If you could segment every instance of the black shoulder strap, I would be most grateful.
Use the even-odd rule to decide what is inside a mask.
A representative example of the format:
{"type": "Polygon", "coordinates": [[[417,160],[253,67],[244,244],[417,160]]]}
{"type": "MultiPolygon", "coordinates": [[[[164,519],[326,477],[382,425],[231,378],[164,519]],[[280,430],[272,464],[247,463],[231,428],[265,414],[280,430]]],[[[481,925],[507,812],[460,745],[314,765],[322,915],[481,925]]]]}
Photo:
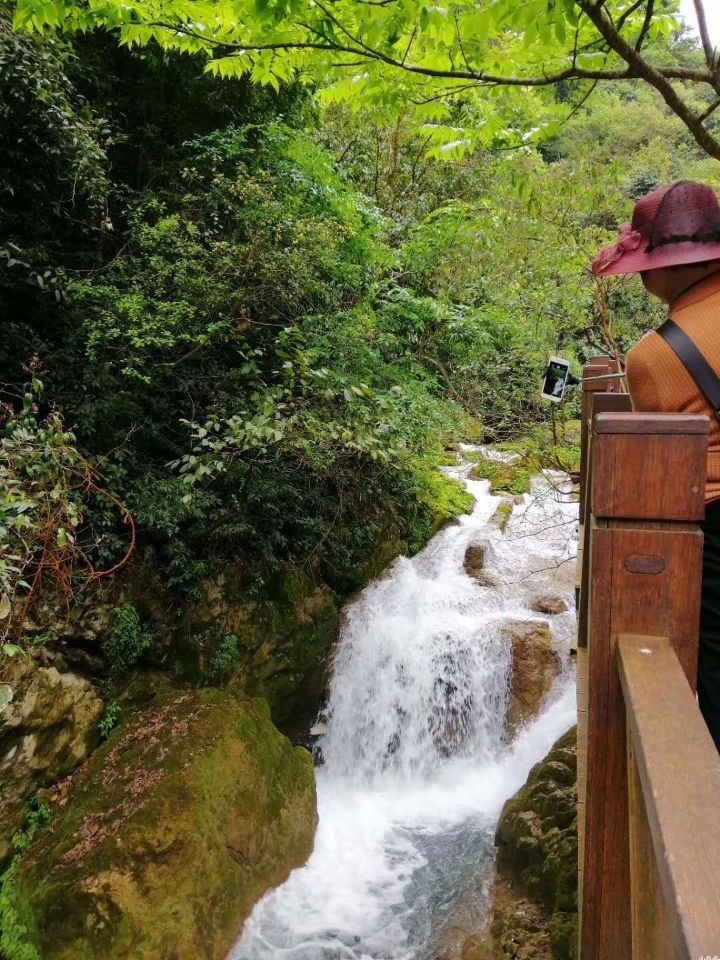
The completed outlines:
{"type": "Polygon", "coordinates": [[[656,330],[678,357],[694,380],[715,413],[716,418],[720,420],[720,379],[693,341],[673,320],[669,319],[656,330]]]}

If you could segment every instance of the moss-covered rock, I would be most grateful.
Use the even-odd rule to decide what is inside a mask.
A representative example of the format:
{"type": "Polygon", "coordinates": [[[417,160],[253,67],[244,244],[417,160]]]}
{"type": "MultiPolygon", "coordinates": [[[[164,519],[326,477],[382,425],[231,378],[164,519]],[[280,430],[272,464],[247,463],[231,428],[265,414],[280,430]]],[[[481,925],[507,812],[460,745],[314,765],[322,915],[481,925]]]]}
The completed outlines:
{"type": "Polygon", "coordinates": [[[520,459],[510,462],[486,458],[480,458],[470,472],[470,478],[474,480],[489,480],[491,493],[504,492],[520,495],[529,492],[531,476],[534,471],[524,460],[520,459]]]}
{"type": "Polygon", "coordinates": [[[503,499],[498,505],[489,522],[489,526],[496,527],[501,533],[505,533],[508,525],[512,516],[514,505],[513,501],[508,499],[503,499]]]}
{"type": "Polygon", "coordinates": [[[463,960],[577,960],[578,926],[577,901],[577,799],[576,776],[576,728],[572,728],[553,747],[547,757],[532,769],[524,786],[505,804],[496,833],[498,873],[490,891],[490,918],[486,928],[468,938],[462,954],[463,960]]]}
{"type": "Polygon", "coordinates": [[[529,895],[541,901],[553,910],[572,912],[577,911],[577,842],[576,729],[574,728],[557,741],[545,759],[533,767],[523,788],[505,804],[498,825],[496,839],[499,863],[507,867],[520,880],[529,895]]]}
{"type": "Polygon", "coordinates": [[[43,960],[220,960],[225,957],[254,903],[268,889],[282,882],[292,869],[304,863],[311,852],[316,822],[314,779],[310,754],[292,745],[271,724],[266,703],[229,691],[173,691],[160,695],[117,731],[77,774],[69,794],[56,802],[52,821],[25,856],[15,875],[12,894],[17,918],[28,928],[28,939],[43,960]]]}
{"type": "Polygon", "coordinates": [[[12,854],[11,837],[25,819],[28,800],[40,790],[51,785],[84,761],[99,740],[98,723],[105,709],[91,682],[63,669],[62,659],[49,657],[42,649],[36,649],[31,655],[15,660],[5,672],[13,694],[13,700],[0,709],[0,863],[12,854]]]}

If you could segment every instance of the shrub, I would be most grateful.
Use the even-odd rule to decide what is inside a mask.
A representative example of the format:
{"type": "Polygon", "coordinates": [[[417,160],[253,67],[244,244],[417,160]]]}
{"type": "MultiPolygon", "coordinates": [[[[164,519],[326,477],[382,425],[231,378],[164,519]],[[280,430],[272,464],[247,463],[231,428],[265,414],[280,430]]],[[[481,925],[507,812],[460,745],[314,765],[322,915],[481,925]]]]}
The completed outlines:
{"type": "Polygon", "coordinates": [[[240,659],[240,642],[236,634],[227,634],[219,641],[211,658],[207,672],[209,678],[212,682],[220,683],[228,678],[237,667],[240,659]]]}
{"type": "Polygon", "coordinates": [[[114,701],[107,705],[104,715],[98,725],[98,729],[102,741],[106,740],[110,733],[118,724],[122,711],[120,704],[114,701]]]}
{"type": "Polygon", "coordinates": [[[154,632],[143,626],[136,607],[130,601],[119,606],[115,612],[112,629],[103,645],[103,653],[108,663],[111,675],[117,678],[133,666],[154,647],[156,640],[154,632]]]}

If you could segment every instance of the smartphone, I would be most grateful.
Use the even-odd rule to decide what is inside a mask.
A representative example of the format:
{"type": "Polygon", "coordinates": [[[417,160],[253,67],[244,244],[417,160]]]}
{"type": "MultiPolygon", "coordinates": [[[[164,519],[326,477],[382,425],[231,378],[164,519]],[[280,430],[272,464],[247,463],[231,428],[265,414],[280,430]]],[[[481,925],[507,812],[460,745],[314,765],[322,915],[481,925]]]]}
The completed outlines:
{"type": "Polygon", "coordinates": [[[569,375],[570,367],[569,361],[558,357],[550,357],[548,363],[544,376],[541,394],[542,398],[554,402],[558,403],[562,401],[569,375]]]}

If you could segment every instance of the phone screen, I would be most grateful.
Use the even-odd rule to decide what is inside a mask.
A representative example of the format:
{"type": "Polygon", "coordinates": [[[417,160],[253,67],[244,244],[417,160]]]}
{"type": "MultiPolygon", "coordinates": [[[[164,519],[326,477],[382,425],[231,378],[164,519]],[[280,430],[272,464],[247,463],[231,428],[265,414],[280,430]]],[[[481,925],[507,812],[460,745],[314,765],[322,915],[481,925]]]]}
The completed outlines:
{"type": "Polygon", "coordinates": [[[559,358],[551,358],[549,362],[545,373],[542,390],[542,394],[543,398],[556,402],[560,402],[562,400],[569,372],[569,363],[559,358]]]}

